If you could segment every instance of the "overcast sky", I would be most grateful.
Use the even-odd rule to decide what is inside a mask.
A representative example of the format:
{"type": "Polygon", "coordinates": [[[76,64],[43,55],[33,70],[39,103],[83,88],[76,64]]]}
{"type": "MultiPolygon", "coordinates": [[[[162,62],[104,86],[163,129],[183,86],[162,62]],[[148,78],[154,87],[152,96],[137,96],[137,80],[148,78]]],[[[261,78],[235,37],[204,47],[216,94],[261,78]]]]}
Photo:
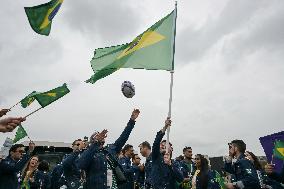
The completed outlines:
{"type": "MultiPolygon", "coordinates": [[[[168,112],[170,73],[165,71],[154,71],[122,69],[92,85],[83,82],[93,74],[90,63],[95,48],[121,44],[132,41],[135,37],[174,9],[174,1],[164,0],[122,0],[103,0],[65,1],[52,23],[51,33],[48,37],[37,34],[31,29],[24,11],[24,6],[32,6],[47,2],[42,0],[6,1],[2,2],[0,14],[1,33],[0,38],[0,108],[8,108],[32,91],[47,91],[66,82],[71,91],[68,95],[29,117],[23,125],[33,140],[42,140],[71,142],[75,139],[90,135],[94,130],[109,129],[107,142],[111,143],[118,137],[125,126],[134,108],[139,108],[141,113],[127,143],[134,144],[136,151],[139,143],[146,140],[152,144],[157,131],[162,127],[168,112]],[[129,80],[135,85],[136,95],[131,99],[127,99],[121,94],[120,87],[123,80],[129,80]]],[[[227,143],[234,139],[243,139],[247,144],[248,149],[259,155],[264,154],[259,141],[259,137],[283,130],[284,118],[284,0],[217,0],[179,0],[178,7],[174,82],[173,92],[171,140],[174,146],[175,155],[181,154],[183,146],[192,146],[194,153],[207,154],[211,156],[227,155],[227,143]]],[[[18,107],[9,112],[9,116],[24,116],[40,106],[36,103],[25,109],[18,107]]],[[[0,134],[0,144],[8,137],[13,137],[14,133],[0,134]]]]}

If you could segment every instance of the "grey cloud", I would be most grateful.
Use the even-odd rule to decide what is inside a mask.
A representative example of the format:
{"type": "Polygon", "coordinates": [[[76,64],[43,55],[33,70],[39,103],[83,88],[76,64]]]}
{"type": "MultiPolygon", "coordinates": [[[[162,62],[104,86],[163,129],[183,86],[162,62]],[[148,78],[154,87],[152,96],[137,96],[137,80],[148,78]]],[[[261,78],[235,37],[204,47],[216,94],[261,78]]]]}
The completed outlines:
{"type": "Polygon", "coordinates": [[[140,12],[137,12],[130,8],[132,1],[101,1],[87,0],[83,2],[79,1],[73,1],[68,4],[67,1],[65,7],[64,18],[71,29],[82,33],[82,35],[87,35],[90,40],[94,41],[98,41],[97,39],[104,41],[122,40],[130,34],[138,35],[136,31],[138,27],[141,22],[140,12]]]}
{"type": "Polygon", "coordinates": [[[236,31],[241,27],[245,26],[259,9],[265,7],[265,1],[254,0],[250,1],[243,0],[239,1],[229,1],[217,19],[213,19],[209,18],[205,24],[200,28],[196,30],[191,27],[186,28],[183,32],[182,30],[180,34],[177,38],[177,44],[179,44],[177,47],[177,55],[179,55],[179,62],[185,62],[192,61],[196,60],[200,58],[215,44],[224,36],[236,31]]]}

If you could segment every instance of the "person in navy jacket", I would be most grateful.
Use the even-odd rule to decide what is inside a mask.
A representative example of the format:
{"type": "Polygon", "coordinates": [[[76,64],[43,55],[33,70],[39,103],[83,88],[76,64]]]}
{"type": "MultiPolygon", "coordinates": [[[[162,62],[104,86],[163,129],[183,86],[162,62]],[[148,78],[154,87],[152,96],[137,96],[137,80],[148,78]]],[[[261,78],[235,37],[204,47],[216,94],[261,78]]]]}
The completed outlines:
{"type": "Polygon", "coordinates": [[[94,139],[93,144],[90,145],[89,148],[82,153],[78,161],[79,168],[85,170],[86,174],[86,187],[89,189],[95,189],[120,188],[127,182],[122,168],[118,162],[118,155],[123,147],[127,141],[131,132],[134,127],[136,118],[137,118],[140,112],[138,109],[134,109],[131,115],[131,117],[124,130],[118,139],[112,144],[105,147],[103,146],[105,141],[106,135],[108,131],[104,129],[102,132],[95,134],[92,138],[94,139]]]}

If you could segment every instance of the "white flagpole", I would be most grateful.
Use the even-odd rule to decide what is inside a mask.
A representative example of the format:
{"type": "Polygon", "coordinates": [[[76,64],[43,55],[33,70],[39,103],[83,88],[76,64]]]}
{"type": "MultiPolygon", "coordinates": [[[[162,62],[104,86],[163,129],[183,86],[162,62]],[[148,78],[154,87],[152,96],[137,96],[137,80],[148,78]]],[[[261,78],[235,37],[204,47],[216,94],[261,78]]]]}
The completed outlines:
{"type": "MultiPolygon", "coordinates": [[[[168,117],[171,118],[171,113],[172,97],[173,82],[174,66],[174,61],[175,47],[175,43],[176,27],[177,11],[177,0],[175,3],[175,11],[174,28],[174,32],[173,49],[173,53],[172,66],[172,70],[170,71],[171,75],[170,92],[169,102],[169,106],[168,117]]],[[[166,153],[168,153],[170,147],[169,142],[170,127],[167,128],[167,132],[166,149],[166,153]]]]}

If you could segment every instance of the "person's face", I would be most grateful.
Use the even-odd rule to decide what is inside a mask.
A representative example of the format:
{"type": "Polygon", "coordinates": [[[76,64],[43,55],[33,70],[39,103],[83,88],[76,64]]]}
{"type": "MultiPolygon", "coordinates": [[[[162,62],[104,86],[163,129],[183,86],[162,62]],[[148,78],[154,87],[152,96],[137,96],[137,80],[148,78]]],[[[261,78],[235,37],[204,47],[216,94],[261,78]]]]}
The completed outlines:
{"type": "Polygon", "coordinates": [[[195,163],[196,167],[200,167],[201,165],[201,160],[200,156],[197,156],[196,154],[194,161],[195,159],[195,163]]]}
{"type": "Polygon", "coordinates": [[[147,153],[147,148],[140,145],[139,148],[140,146],[140,154],[144,157],[146,157],[147,153]]]}
{"type": "Polygon", "coordinates": [[[75,150],[83,150],[81,149],[85,148],[85,143],[82,141],[77,141],[73,144],[72,149],[75,150]]]}
{"type": "Polygon", "coordinates": [[[129,156],[130,157],[134,155],[134,150],[132,146],[130,149],[129,147],[129,149],[125,151],[125,155],[129,156]]]}
{"type": "Polygon", "coordinates": [[[253,162],[254,162],[253,157],[247,152],[244,153],[244,154],[246,158],[247,159],[253,162]]]}
{"type": "Polygon", "coordinates": [[[37,167],[38,165],[38,157],[32,157],[32,159],[30,161],[30,166],[33,167],[37,167]]]}
{"type": "Polygon", "coordinates": [[[20,147],[18,148],[17,148],[15,152],[11,152],[11,155],[14,160],[20,160],[23,156],[23,154],[25,151],[24,147],[20,147]]]}
{"type": "Polygon", "coordinates": [[[138,165],[140,164],[141,160],[142,159],[138,156],[140,155],[135,155],[134,159],[133,160],[133,164],[138,165]]]}
{"type": "Polygon", "coordinates": [[[186,149],[184,153],[185,158],[190,159],[192,159],[192,149],[186,149]]]}
{"type": "Polygon", "coordinates": [[[234,144],[229,144],[229,155],[233,157],[236,155],[236,146],[235,148],[234,144]]]}
{"type": "MultiPolygon", "coordinates": [[[[160,151],[161,153],[165,153],[166,151],[166,142],[162,142],[161,144],[160,142],[160,151]]],[[[167,151],[171,154],[173,150],[172,146],[170,145],[169,151],[167,151]]]]}

